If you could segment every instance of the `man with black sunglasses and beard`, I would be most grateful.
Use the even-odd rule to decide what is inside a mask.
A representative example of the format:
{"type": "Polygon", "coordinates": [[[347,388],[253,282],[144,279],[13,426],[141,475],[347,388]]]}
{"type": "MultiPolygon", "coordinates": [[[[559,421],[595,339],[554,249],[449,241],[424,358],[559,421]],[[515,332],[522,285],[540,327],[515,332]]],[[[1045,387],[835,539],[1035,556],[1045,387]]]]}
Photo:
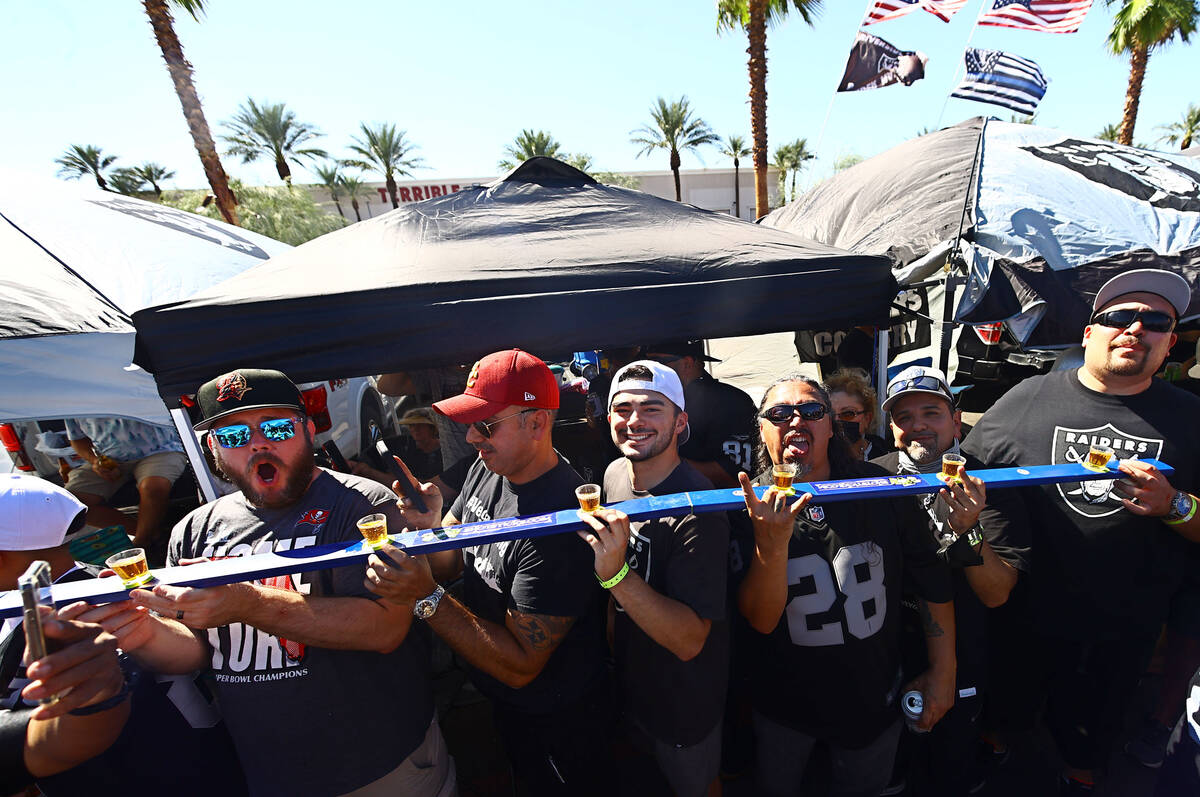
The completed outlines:
{"type": "MultiPolygon", "coordinates": [[[[517,781],[533,795],[582,795],[606,793],[611,774],[607,753],[609,713],[600,587],[593,572],[593,552],[573,533],[485,544],[413,557],[388,544],[369,559],[366,586],[386,599],[412,608],[468,664],[473,682],[493,702],[493,717],[517,781]],[[463,580],[462,601],[442,589],[461,573],[463,580]]],[[[434,410],[468,427],[466,440],[479,452],[453,505],[443,516],[441,495],[433,484],[419,485],[428,511],[420,514],[406,497],[401,503],[408,528],[428,528],[555,512],[577,506],[575,490],[583,481],[553,446],[552,431],[559,400],[558,380],[542,360],[517,348],[484,356],[470,370],[464,393],[433,403],[434,410]]]]}
{"type": "MultiPolygon", "coordinates": [[[[963,444],[964,452],[994,467],[1058,464],[1085,460],[1092,444],[1109,447],[1119,462],[1119,480],[1039,486],[1021,490],[1033,528],[1028,602],[998,646],[1020,658],[992,669],[1009,682],[994,684],[993,694],[1003,689],[997,726],[1010,731],[1028,729],[1041,699],[1050,694],[1045,719],[1066,765],[1060,782],[1062,794],[1089,794],[1122,726],[1125,705],[1158,637],[1191,540],[1200,540],[1196,495],[1200,476],[1200,400],[1154,377],[1175,340],[1174,325],[1190,304],[1193,290],[1179,274],[1157,269],[1136,269],[1107,280],[1094,297],[1092,322],[1083,330],[1084,366],[1028,379],[1011,390],[984,415],[963,444]],[[1158,458],[1176,469],[1169,478],[1141,459],[1158,458]]],[[[1016,612],[1019,592],[1009,601],[1016,612]]]]}
{"type": "MultiPolygon", "coordinates": [[[[744,666],[748,668],[756,743],[758,795],[789,795],[798,792],[809,754],[817,740],[828,743],[833,765],[830,795],[879,795],[890,775],[900,729],[899,695],[912,688],[925,696],[919,726],[928,730],[952,704],[955,674],[953,609],[949,579],[923,534],[926,528],[909,499],[879,499],[811,505],[807,493],[796,499],[772,486],[759,500],[748,475],[739,474],[752,531],[749,563],[737,591],[738,608],[754,630],[744,666]],[[900,678],[900,583],[906,579],[926,602],[926,632],[930,669],[902,689],[900,678]]],[[[797,480],[814,481],[888,475],[879,467],[855,460],[844,439],[834,435],[829,396],[819,383],[801,375],[789,375],[768,387],[759,410],[761,484],[772,484],[772,467],[781,463],[797,465],[797,480]]]]}
{"type": "MultiPolygon", "coordinates": [[[[342,795],[415,794],[442,797],[455,793],[453,768],[433,714],[432,696],[423,661],[425,650],[417,636],[409,637],[413,607],[375,599],[362,585],[362,568],[351,566],[224,586],[197,588],[162,585],[130,593],[139,611],[120,612],[100,624],[112,626],[122,648],[152,669],[175,674],[207,668],[253,795],[298,794],[342,795]],[[387,684],[403,684],[402,694],[389,691],[387,684]]],[[[196,396],[202,420],[193,428],[209,431],[208,444],[221,471],[240,489],[190,513],[172,531],[167,561],[169,565],[360,540],[355,521],[376,511],[390,515],[393,529],[402,525],[394,494],[376,482],[315,467],[312,422],[305,416],[300,392],[284,374],[274,370],[238,369],[203,384],[196,396]]]]}

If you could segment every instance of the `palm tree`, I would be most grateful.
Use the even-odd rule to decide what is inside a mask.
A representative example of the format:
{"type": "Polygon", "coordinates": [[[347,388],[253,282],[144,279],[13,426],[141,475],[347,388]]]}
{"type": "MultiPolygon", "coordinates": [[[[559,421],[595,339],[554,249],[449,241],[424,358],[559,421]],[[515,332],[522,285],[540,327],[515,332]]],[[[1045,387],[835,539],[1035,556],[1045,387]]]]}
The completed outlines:
{"type": "Polygon", "coordinates": [[[296,121],[295,114],[282,103],[258,105],[252,98],[248,98],[245,105],[240,107],[232,120],[223,123],[233,134],[221,137],[231,145],[225,154],[241,156],[243,163],[250,163],[263,156],[270,157],[273,161],[279,177],[290,187],[292,183],[288,159],[298,164],[301,158],[324,158],[329,156],[324,149],[300,146],[322,136],[314,126],[296,121]]]}
{"type": "Polygon", "coordinates": [[[1167,133],[1159,140],[1174,144],[1178,143],[1181,150],[1188,149],[1200,134],[1200,106],[1189,104],[1181,121],[1158,126],[1167,133]]]}
{"type": "Polygon", "coordinates": [[[345,216],[344,212],[339,202],[342,190],[341,180],[343,176],[336,162],[331,162],[327,165],[314,167],[313,171],[323,186],[327,188],[331,198],[340,215],[345,216]]]}
{"type": "Polygon", "coordinates": [[[807,149],[807,143],[805,138],[799,138],[794,141],[780,146],[775,151],[775,166],[781,171],[779,176],[781,201],[795,201],[795,184],[797,175],[804,168],[806,163],[817,156],[807,149]],[[787,178],[789,171],[791,175],[790,200],[784,189],[787,182],[787,178]]]}
{"type": "Polygon", "coordinates": [[[539,156],[552,157],[557,157],[561,146],[548,131],[525,129],[503,150],[509,157],[500,161],[498,165],[500,169],[507,171],[513,169],[517,164],[530,158],[539,156]]]}
{"type": "Polygon", "coordinates": [[[693,116],[687,97],[669,103],[660,96],[651,110],[653,124],[644,126],[632,132],[636,134],[630,142],[643,146],[637,156],[647,155],[657,149],[667,149],[670,154],[669,161],[674,177],[676,200],[681,202],[681,190],[679,168],[681,164],[680,150],[693,150],[701,145],[717,143],[719,138],[702,119],[693,116]]]}
{"type": "Polygon", "coordinates": [[[102,171],[116,161],[118,156],[105,156],[100,148],[89,145],[84,146],[76,145],[71,145],[62,156],[54,160],[60,167],[58,175],[73,179],[78,179],[85,176],[93,176],[97,184],[101,190],[109,190],[102,171]]]}
{"type": "Polygon", "coordinates": [[[197,22],[203,11],[203,0],[143,0],[157,42],[164,57],[195,146],[221,213],[226,222],[235,225],[239,223],[236,209],[237,200],[229,186],[229,180],[222,166],[192,79],[192,67],[184,57],[181,45],[173,28],[173,20],[168,5],[173,5],[185,11],[197,22]]]}
{"type": "Polygon", "coordinates": [[[1117,143],[1120,137],[1120,124],[1107,124],[1093,137],[1099,140],[1117,143]]]}
{"type": "Polygon", "coordinates": [[[588,153],[577,153],[569,155],[564,155],[561,159],[578,170],[590,175],[595,168],[594,159],[588,153]]]}
{"type": "Polygon", "coordinates": [[[173,171],[169,170],[162,166],[152,162],[146,162],[130,170],[145,182],[149,183],[156,197],[161,199],[162,194],[162,190],[159,183],[166,180],[173,179],[177,174],[173,171]]]}
{"type": "Polygon", "coordinates": [[[144,189],[146,182],[145,178],[141,176],[136,168],[122,167],[113,170],[110,175],[110,180],[115,191],[121,194],[130,196],[138,194],[144,189]]]}
{"type": "Polygon", "coordinates": [[[1119,143],[1132,147],[1134,130],[1147,63],[1151,51],[1168,43],[1177,35],[1185,43],[1200,21],[1200,4],[1195,0],[1107,0],[1110,6],[1119,1],[1121,6],[1114,16],[1112,28],[1107,38],[1108,47],[1113,54],[1120,55],[1128,53],[1130,57],[1130,71],[1122,120],[1119,143]]]}
{"type": "Polygon", "coordinates": [[[355,137],[350,148],[359,158],[343,160],[343,165],[381,173],[384,177],[387,189],[393,208],[398,208],[398,202],[395,175],[411,176],[411,169],[420,167],[424,160],[419,157],[408,157],[416,147],[405,139],[405,131],[397,131],[394,125],[382,123],[373,129],[361,122],[362,139],[355,137]]]}
{"type": "Polygon", "coordinates": [[[766,115],[767,94],[766,89],[767,62],[766,57],[766,30],[768,26],[781,22],[793,8],[808,25],[813,25],[817,13],[821,10],[822,0],[718,0],[718,31],[737,28],[747,31],[748,43],[751,117],[756,193],[756,215],[761,218],[768,210],[767,177],[768,149],[766,115]]]}
{"type": "Polygon", "coordinates": [[[350,199],[357,221],[361,221],[360,207],[358,199],[365,192],[365,184],[362,180],[360,175],[353,176],[347,175],[342,175],[340,179],[340,184],[346,195],[350,199]]]}
{"type": "Polygon", "coordinates": [[[721,154],[732,159],[735,171],[734,185],[735,189],[735,217],[740,218],[740,193],[739,164],[740,158],[752,155],[752,150],[745,145],[744,138],[739,135],[731,135],[719,144],[721,154]]]}

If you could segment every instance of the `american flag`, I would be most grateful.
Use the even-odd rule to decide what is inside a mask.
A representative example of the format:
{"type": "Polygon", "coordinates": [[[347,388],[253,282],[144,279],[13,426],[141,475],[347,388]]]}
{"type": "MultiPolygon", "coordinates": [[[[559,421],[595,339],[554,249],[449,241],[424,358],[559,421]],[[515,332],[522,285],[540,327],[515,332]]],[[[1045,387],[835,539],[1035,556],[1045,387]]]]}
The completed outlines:
{"type": "Polygon", "coordinates": [[[966,76],[950,96],[998,105],[1026,115],[1033,115],[1047,88],[1047,82],[1037,64],[1030,60],[1001,51],[975,48],[968,48],[965,54],[966,76]]]}
{"type": "Polygon", "coordinates": [[[1092,4],[1092,0],[994,0],[992,8],[979,19],[978,25],[1016,28],[1051,33],[1072,33],[1077,31],[1092,4]]]}
{"type": "Polygon", "coordinates": [[[950,17],[966,5],[967,0],[878,0],[869,12],[863,24],[868,25],[902,16],[917,8],[921,8],[937,16],[947,23],[950,17]]]}

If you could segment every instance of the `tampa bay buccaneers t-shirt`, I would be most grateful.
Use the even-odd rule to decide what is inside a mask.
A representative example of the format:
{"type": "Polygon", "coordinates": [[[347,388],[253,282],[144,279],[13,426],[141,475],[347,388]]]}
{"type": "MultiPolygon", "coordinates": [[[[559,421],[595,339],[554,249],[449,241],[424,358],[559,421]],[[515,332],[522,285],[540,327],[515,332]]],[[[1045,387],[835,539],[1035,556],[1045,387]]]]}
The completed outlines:
{"type": "MultiPolygon", "coordinates": [[[[1030,577],[1036,619],[1042,632],[1077,639],[1117,638],[1130,633],[1155,633],[1165,618],[1169,595],[1177,583],[1183,547],[1190,544],[1157,517],[1141,517],[1126,510],[1110,479],[1077,483],[1052,484],[1023,489],[1033,530],[1030,577]]],[[[1085,458],[1093,441],[1112,447],[1119,459],[1157,459],[1175,468],[1168,480],[1175,488],[1197,493],[1200,461],[1200,399],[1155,378],[1148,389],[1132,397],[1098,393],[1082,385],[1074,369],[1026,379],[1007,393],[984,415],[965,440],[963,450],[993,467],[1075,463],[1085,458]]]]}
{"type": "MultiPolygon", "coordinates": [[[[373,782],[398,767],[421,742],[432,718],[432,694],[423,662],[428,650],[415,632],[391,653],[321,648],[278,637],[242,622],[208,630],[213,686],[253,795],[343,794],[373,782]],[[363,735],[369,732],[370,744],[363,744],[363,735]]],[[[280,509],[261,509],[250,505],[239,491],[196,509],[176,525],[171,536],[167,562],[172,565],[184,558],[207,557],[215,559],[362,540],[354,522],[369,513],[384,512],[394,530],[402,527],[394,493],[377,483],[358,477],[322,470],[296,505],[280,509]]],[[[272,577],[256,583],[318,597],[337,596],[376,599],[364,586],[365,565],[356,564],[338,568],[272,577]]]]}

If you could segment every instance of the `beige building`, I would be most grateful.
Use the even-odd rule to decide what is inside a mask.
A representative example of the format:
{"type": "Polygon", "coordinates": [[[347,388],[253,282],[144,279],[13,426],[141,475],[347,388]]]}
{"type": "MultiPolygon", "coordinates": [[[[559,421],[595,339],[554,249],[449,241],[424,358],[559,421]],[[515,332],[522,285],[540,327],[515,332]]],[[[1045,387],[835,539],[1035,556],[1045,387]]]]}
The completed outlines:
{"type": "MultiPolygon", "coordinates": [[[[718,169],[680,170],[682,201],[708,210],[735,214],[734,169],[718,169]]],[[[435,178],[397,182],[398,202],[403,205],[450,194],[472,185],[492,182],[496,176],[463,178],[435,178]]],[[[625,172],[621,176],[637,180],[637,189],[662,198],[674,200],[675,196],[673,173],[669,170],[625,172]]],[[[392,210],[384,182],[366,183],[366,197],[359,200],[361,217],[366,219],[392,210]]],[[[754,221],[754,169],[748,164],[739,169],[738,180],[740,187],[740,218],[754,221]]],[[[328,213],[338,213],[324,185],[304,186],[328,213]]],[[[779,203],[778,170],[771,166],[768,170],[768,197],[773,208],[779,203]]],[[[344,198],[340,202],[344,217],[354,222],[354,212],[349,201],[344,198]]]]}

